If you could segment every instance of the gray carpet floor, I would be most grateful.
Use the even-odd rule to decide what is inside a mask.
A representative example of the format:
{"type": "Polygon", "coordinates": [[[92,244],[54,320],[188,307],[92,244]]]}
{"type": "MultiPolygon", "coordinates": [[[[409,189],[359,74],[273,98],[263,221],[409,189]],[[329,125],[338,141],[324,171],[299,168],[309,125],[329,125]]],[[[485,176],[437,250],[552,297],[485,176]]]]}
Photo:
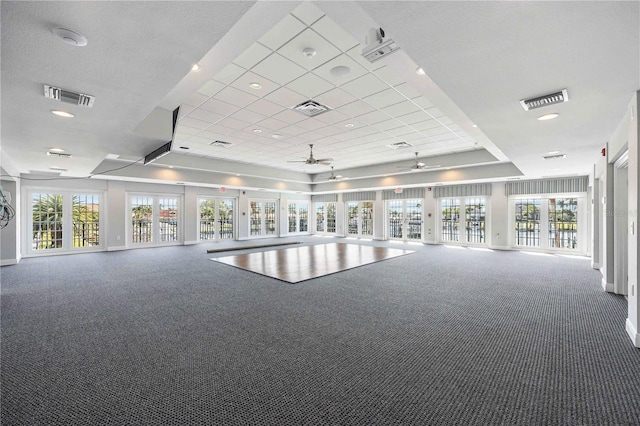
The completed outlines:
{"type": "MultiPolygon", "coordinates": [[[[588,260],[553,256],[535,256],[517,252],[488,252],[433,246],[407,246],[372,241],[368,244],[407,248],[418,252],[293,285],[208,260],[207,249],[221,246],[212,244],[24,259],[20,264],[1,268],[1,425],[510,425],[640,425],[640,352],[625,334],[626,299],[602,291],[599,272],[590,269],[588,260]]],[[[304,244],[328,241],[307,237],[304,244]]]]}

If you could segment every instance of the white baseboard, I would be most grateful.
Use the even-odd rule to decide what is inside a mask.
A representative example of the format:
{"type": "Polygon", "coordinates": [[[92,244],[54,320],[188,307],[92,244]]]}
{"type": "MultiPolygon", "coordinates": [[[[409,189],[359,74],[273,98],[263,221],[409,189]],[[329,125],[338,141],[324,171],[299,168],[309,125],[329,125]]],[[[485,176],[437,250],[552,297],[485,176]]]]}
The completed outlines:
{"type": "Polygon", "coordinates": [[[199,241],[186,241],[185,240],[184,245],[194,245],[199,243],[199,241]]]}
{"type": "Polygon", "coordinates": [[[601,282],[602,284],[603,289],[607,292],[613,293],[614,291],[614,284],[612,283],[607,283],[604,277],[601,282]]]}
{"type": "Polygon", "coordinates": [[[591,265],[592,269],[599,270],[600,268],[600,264],[596,262],[592,261],[591,260],[591,265]]]}
{"type": "Polygon", "coordinates": [[[626,330],[634,345],[636,347],[640,348],[640,336],[637,331],[635,327],[629,318],[627,318],[626,321],[626,330]]]}
{"type": "Polygon", "coordinates": [[[15,258],[13,259],[4,259],[0,261],[0,266],[4,266],[15,265],[19,262],[19,259],[15,258]]]}
{"type": "Polygon", "coordinates": [[[125,250],[128,248],[125,246],[112,246],[107,248],[107,251],[111,252],[112,251],[120,251],[125,250]]]}

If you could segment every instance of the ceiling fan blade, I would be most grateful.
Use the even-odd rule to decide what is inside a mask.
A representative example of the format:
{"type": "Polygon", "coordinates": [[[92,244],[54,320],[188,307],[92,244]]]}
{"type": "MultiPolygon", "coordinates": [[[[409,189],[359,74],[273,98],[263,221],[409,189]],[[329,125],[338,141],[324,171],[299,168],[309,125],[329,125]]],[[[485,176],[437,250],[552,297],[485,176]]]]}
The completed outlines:
{"type": "Polygon", "coordinates": [[[286,162],[291,163],[305,163],[309,160],[289,160],[286,162]]]}
{"type": "Polygon", "coordinates": [[[316,161],[320,163],[321,162],[331,162],[335,160],[331,158],[324,158],[322,159],[316,159],[316,161]]]}

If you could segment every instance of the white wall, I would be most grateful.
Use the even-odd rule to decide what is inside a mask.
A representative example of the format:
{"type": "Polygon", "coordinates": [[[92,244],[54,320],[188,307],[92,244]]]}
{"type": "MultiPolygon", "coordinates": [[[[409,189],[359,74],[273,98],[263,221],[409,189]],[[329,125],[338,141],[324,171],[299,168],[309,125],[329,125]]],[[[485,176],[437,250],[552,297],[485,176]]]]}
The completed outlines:
{"type": "Polygon", "coordinates": [[[638,137],[640,133],[640,125],[638,117],[638,112],[640,105],[640,90],[632,98],[620,127],[627,129],[627,137],[629,153],[628,180],[629,184],[628,201],[628,227],[629,259],[628,263],[629,273],[628,308],[628,317],[626,323],[626,331],[636,347],[640,347],[640,337],[638,333],[640,322],[640,313],[638,309],[638,259],[640,240],[638,236],[638,210],[640,206],[640,198],[638,193],[640,188],[640,175],[638,171],[640,164],[640,150],[638,146],[638,137]]]}
{"type": "Polygon", "coordinates": [[[491,248],[507,250],[510,246],[509,235],[509,207],[508,198],[505,194],[505,182],[492,183],[492,194],[490,200],[490,226],[487,241],[491,248]]]}
{"type": "Polygon", "coordinates": [[[2,191],[6,198],[10,198],[9,205],[13,208],[16,213],[13,219],[9,221],[6,227],[0,230],[0,266],[15,264],[19,262],[21,257],[20,248],[20,234],[21,230],[19,217],[20,195],[20,183],[15,181],[3,180],[0,183],[2,187],[2,191]]]}

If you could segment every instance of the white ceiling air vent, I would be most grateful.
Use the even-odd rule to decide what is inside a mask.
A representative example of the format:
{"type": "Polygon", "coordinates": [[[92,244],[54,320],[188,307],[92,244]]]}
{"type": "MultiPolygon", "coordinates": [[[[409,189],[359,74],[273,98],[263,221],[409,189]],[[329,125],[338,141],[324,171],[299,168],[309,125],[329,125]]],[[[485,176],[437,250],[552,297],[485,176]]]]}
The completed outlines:
{"type": "Polygon", "coordinates": [[[56,87],[48,85],[44,85],[44,93],[45,97],[56,100],[71,104],[87,107],[92,107],[95,100],[94,96],[78,93],[56,87]]]}
{"type": "Polygon", "coordinates": [[[233,145],[232,143],[218,140],[217,140],[209,144],[212,146],[220,147],[224,148],[227,148],[233,145]]]}
{"type": "Polygon", "coordinates": [[[528,99],[520,100],[520,103],[525,110],[527,111],[535,109],[568,101],[568,96],[567,89],[562,89],[562,90],[552,93],[528,99]]]}
{"type": "Polygon", "coordinates": [[[546,160],[557,159],[561,159],[566,158],[566,154],[564,154],[558,153],[560,154],[546,155],[542,157],[546,160]]]}
{"type": "Polygon", "coordinates": [[[47,151],[46,155],[48,156],[52,156],[64,158],[70,158],[73,156],[70,154],[66,153],[62,153],[51,151],[47,151]]]}
{"type": "Polygon", "coordinates": [[[399,142],[387,145],[386,146],[390,148],[395,149],[407,148],[412,147],[412,145],[408,143],[403,141],[404,142],[399,142]]]}
{"type": "Polygon", "coordinates": [[[308,100],[293,107],[293,109],[307,116],[312,117],[318,115],[322,113],[330,110],[330,108],[317,102],[312,100],[308,100]]]}

